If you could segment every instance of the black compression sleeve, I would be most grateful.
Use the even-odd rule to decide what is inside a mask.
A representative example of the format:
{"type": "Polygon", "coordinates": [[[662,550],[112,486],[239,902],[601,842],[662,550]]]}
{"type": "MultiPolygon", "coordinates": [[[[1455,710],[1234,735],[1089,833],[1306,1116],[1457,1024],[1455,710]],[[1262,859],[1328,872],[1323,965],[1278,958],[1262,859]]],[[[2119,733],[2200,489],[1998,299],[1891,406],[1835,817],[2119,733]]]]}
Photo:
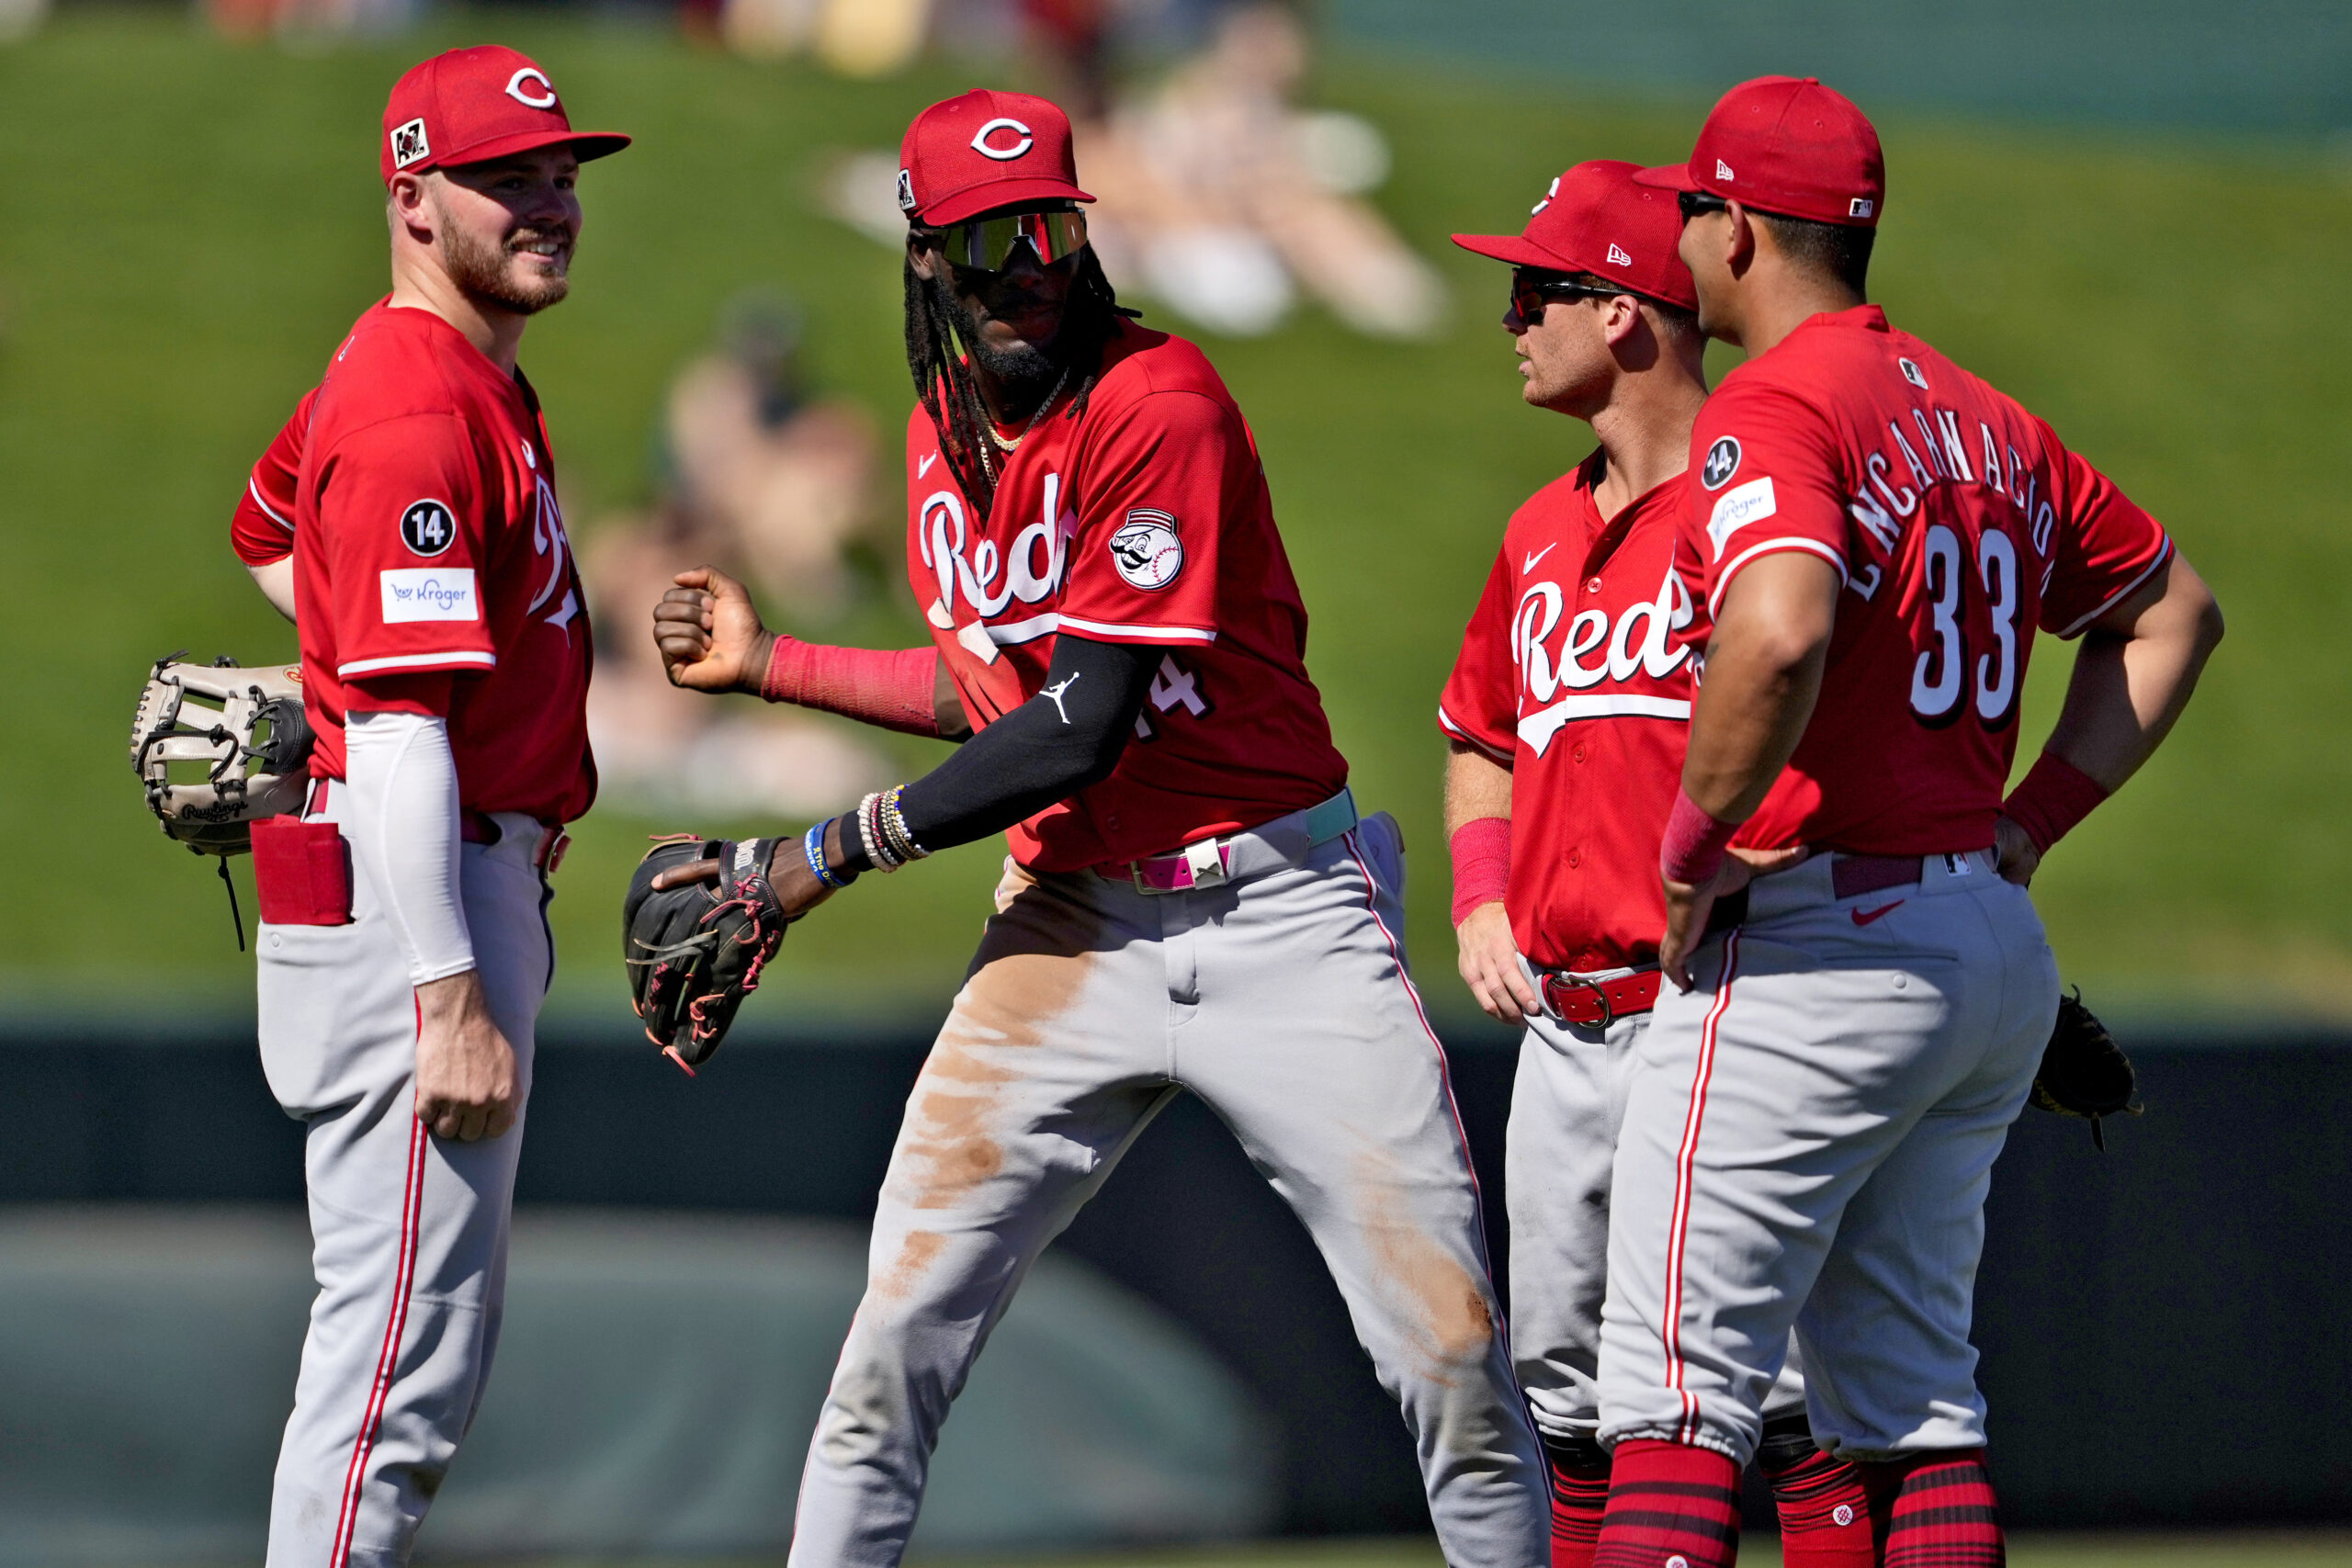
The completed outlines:
{"type": "Polygon", "coordinates": [[[986,727],[932,773],[906,786],[899,802],[909,830],[925,851],[940,850],[990,836],[1110,775],[1131,736],[1162,650],[1157,649],[1089,640],[1065,633],[1058,636],[1052,663],[1041,693],[986,727]]]}

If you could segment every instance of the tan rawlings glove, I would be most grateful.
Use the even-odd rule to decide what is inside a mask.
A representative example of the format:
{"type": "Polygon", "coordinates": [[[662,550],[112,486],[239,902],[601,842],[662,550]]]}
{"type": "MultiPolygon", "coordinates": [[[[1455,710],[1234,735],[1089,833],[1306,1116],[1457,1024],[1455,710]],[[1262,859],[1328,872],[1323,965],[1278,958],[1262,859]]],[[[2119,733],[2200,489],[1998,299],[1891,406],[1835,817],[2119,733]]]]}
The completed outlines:
{"type": "Polygon", "coordinates": [[[314,738],[305,718],[299,667],[241,668],[226,656],[210,665],[175,662],[176,656],[157,661],[139,700],[130,739],[130,760],[164,833],[197,853],[224,857],[249,852],[253,820],[300,810],[308,784],[307,763],[314,738]]]}

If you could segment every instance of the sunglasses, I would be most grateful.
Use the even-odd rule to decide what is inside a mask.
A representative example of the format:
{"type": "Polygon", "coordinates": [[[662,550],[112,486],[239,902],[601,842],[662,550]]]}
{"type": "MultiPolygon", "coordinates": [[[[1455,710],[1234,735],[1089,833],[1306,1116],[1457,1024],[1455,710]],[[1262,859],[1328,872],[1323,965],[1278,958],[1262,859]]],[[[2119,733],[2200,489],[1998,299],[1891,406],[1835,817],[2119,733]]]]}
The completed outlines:
{"type": "Polygon", "coordinates": [[[1686,223],[1707,213],[1727,211],[1729,204],[1727,199],[1708,192],[1698,190],[1678,191],[1678,205],[1681,220],[1686,223]]]}
{"type": "Polygon", "coordinates": [[[953,265],[970,270],[1001,272],[1009,266],[1015,245],[1025,243],[1040,265],[1050,265],[1074,255],[1089,243],[1085,215],[1073,209],[988,216],[942,228],[920,228],[916,231],[953,265]]]}
{"type": "Polygon", "coordinates": [[[1532,325],[1541,323],[1547,302],[1582,298],[1606,299],[1635,292],[1615,284],[1584,280],[1572,276],[1520,266],[1513,271],[1511,284],[1511,310],[1522,324],[1532,325]]]}

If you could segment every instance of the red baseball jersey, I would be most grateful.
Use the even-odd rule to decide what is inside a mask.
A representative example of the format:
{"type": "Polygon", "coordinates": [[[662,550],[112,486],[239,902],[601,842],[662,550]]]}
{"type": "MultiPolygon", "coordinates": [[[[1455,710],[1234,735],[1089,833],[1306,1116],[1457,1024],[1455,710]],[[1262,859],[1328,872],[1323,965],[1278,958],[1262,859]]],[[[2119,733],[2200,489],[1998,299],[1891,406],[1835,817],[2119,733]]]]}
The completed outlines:
{"type": "Polygon", "coordinates": [[[1818,703],[1792,761],[1736,841],[1765,848],[1802,844],[1890,856],[1962,852],[1989,846],[2017,746],[2016,721],[2036,628],[2070,638],[2147,582],[2172,555],[2166,532],[2022,406],[1865,307],[1812,317],[1770,351],[1733,371],[1702,411],[1693,436],[1690,500],[1680,536],[1685,567],[1708,620],[1738,571],[1767,554],[1800,549],[1832,562],[1844,581],[1818,703]]]}
{"type": "MultiPolygon", "coordinates": [[[[447,720],[463,806],[483,811],[521,810],[549,823],[574,819],[589,808],[596,784],[583,713],[592,655],[583,603],[555,492],[554,467],[537,400],[520,372],[505,377],[455,328],[429,311],[379,304],[360,318],[311,399],[307,432],[291,422],[277,440],[300,445],[293,534],[298,622],[308,716],[318,733],[312,775],[344,777],[343,716],[370,678],[441,671],[456,674],[447,720]]],[[[260,477],[248,499],[259,502],[266,490],[260,477]]]]}
{"type": "Polygon", "coordinates": [[[907,444],[910,580],[972,723],[979,728],[1042,690],[1058,632],[1164,649],[1133,740],[1108,779],[1018,824],[1009,834],[1014,858],[1036,871],[1068,871],[1166,852],[1205,837],[1255,826],[1333,795],[1347,777],[1304,660],[1307,618],[1278,532],[1252,433],[1208,359],[1190,343],[1127,322],[1111,344],[1081,418],[1063,402],[1003,457],[990,514],[978,518],[947,468],[932,420],[919,406],[910,417],[907,444]]]}
{"type": "Polygon", "coordinates": [[[232,518],[232,545],[240,559],[252,568],[286,558],[294,552],[294,517],[298,507],[300,463],[318,394],[315,388],[301,398],[294,412],[254,468],[232,518]]]}
{"type": "Polygon", "coordinates": [[[1451,738],[1476,746],[1512,771],[1511,863],[1505,903],[1519,951],[1540,966],[1586,971],[1654,962],[1666,915],[1657,868],[1659,842],[1679,786],[1693,688],[1695,609],[1676,565],[1677,531],[1686,504],[1684,476],[1645,492],[1604,523],[1591,494],[1603,471],[1600,453],[1533,495],[1515,512],[1440,704],[1439,724],[1451,738]]]}

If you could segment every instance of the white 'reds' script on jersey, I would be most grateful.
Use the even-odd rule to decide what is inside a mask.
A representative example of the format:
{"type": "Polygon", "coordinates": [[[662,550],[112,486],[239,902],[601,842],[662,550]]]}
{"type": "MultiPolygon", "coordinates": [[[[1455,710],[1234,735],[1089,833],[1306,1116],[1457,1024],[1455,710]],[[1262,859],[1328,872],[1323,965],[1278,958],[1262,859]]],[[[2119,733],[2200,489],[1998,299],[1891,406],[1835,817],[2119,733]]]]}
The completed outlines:
{"type": "Polygon", "coordinates": [[[1692,656],[1689,645],[1671,635],[1693,623],[1694,606],[1681,579],[1669,562],[1654,598],[1633,604],[1613,620],[1603,609],[1590,608],[1566,617],[1566,595],[1557,581],[1539,581],[1523,586],[1513,623],[1511,647],[1521,672],[1522,694],[1518,730],[1521,739],[1541,757],[1564,725],[1579,718],[1630,716],[1688,719],[1690,700],[1644,692],[1596,689],[1621,686],[1642,676],[1651,682],[1666,679],[1692,656]]]}

